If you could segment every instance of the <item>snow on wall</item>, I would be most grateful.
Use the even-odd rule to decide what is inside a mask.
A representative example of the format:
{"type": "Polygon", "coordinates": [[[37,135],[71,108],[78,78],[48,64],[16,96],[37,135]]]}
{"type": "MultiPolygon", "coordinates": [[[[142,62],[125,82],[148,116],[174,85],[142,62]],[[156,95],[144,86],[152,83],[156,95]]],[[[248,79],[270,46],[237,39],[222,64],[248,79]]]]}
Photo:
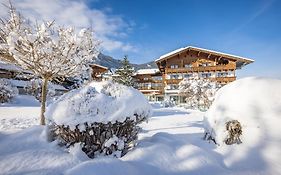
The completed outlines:
{"type": "Polygon", "coordinates": [[[114,123],[118,121],[122,122],[128,117],[133,120],[136,120],[135,115],[145,117],[149,117],[151,114],[151,107],[148,101],[142,93],[137,90],[133,88],[111,82],[93,82],[81,88],[73,90],[67,93],[62,96],[56,101],[48,106],[46,113],[45,113],[47,118],[52,121],[59,125],[68,125],[74,128],[76,125],[85,123],[86,122],[92,123],[97,122],[106,123],[110,122],[114,123]]]}
{"type": "Polygon", "coordinates": [[[140,69],[135,73],[138,74],[154,74],[161,71],[158,70],[160,69],[140,69]]]}
{"type": "MultiPolygon", "coordinates": [[[[205,115],[205,130],[211,133],[212,135],[220,145],[219,151],[225,154],[225,164],[234,168],[235,166],[246,167],[257,167],[267,164],[269,168],[273,168],[273,174],[281,174],[281,169],[275,164],[280,164],[281,160],[280,156],[281,154],[281,136],[280,132],[281,114],[281,80],[250,77],[238,80],[227,85],[220,89],[217,93],[216,98],[212,105],[205,115]],[[237,145],[228,146],[224,144],[224,140],[227,134],[225,126],[225,123],[231,120],[238,120],[242,126],[242,131],[241,144],[237,145]],[[249,163],[245,163],[246,159],[249,163]]],[[[266,167],[262,167],[261,168],[266,169],[266,167]]]]}

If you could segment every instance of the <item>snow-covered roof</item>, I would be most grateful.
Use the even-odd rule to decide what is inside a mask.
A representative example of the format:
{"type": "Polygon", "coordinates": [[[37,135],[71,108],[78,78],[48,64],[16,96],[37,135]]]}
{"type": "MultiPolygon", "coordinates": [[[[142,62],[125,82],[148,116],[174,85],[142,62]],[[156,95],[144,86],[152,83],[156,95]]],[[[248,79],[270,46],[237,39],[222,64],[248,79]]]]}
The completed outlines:
{"type": "Polygon", "coordinates": [[[31,71],[25,70],[24,70],[20,67],[14,64],[13,64],[0,60],[0,69],[11,71],[18,72],[31,73],[31,71]]]}
{"type": "Polygon", "coordinates": [[[2,69],[12,71],[18,71],[16,72],[21,71],[23,70],[19,67],[13,64],[8,63],[3,61],[0,61],[0,69],[2,69]]]}
{"type": "Polygon", "coordinates": [[[156,68],[152,69],[140,69],[135,73],[138,74],[154,74],[160,72],[159,69],[154,69],[156,68]]]}
{"type": "MultiPolygon", "coordinates": [[[[27,87],[30,82],[31,81],[18,80],[12,79],[8,79],[6,80],[10,81],[12,85],[18,87],[23,87],[21,88],[27,87]]],[[[61,90],[66,91],[67,89],[61,85],[56,84],[52,84],[53,88],[56,90],[61,90]]]]}
{"type": "Polygon", "coordinates": [[[97,64],[91,64],[91,66],[94,66],[102,68],[108,70],[108,68],[104,66],[97,64]]]}
{"type": "Polygon", "coordinates": [[[170,57],[179,53],[180,52],[187,50],[194,50],[207,53],[212,54],[228,57],[230,57],[230,58],[245,62],[252,63],[250,62],[254,62],[254,60],[252,59],[247,58],[234,55],[225,53],[212,50],[201,48],[192,46],[189,46],[185,47],[178,49],[175,50],[165,54],[161,56],[157,59],[154,61],[157,62],[165,58],[170,57]]]}
{"type": "Polygon", "coordinates": [[[177,49],[163,55],[158,58],[160,59],[155,60],[156,62],[162,59],[173,55],[184,50],[188,48],[189,47],[184,47],[177,49]]]}

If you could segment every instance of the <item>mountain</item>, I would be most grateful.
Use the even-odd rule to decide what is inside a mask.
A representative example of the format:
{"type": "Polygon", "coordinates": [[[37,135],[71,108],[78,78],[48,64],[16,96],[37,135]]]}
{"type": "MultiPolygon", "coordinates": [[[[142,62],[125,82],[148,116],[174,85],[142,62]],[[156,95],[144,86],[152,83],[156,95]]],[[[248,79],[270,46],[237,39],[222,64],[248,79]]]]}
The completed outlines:
{"type": "MultiPolygon", "coordinates": [[[[110,68],[114,68],[114,69],[118,68],[122,66],[122,62],[121,60],[115,59],[107,55],[100,53],[97,57],[93,62],[96,64],[97,64],[110,68]]],[[[130,64],[137,70],[142,69],[157,68],[157,66],[154,61],[150,61],[152,62],[149,62],[141,64],[130,64]]]]}

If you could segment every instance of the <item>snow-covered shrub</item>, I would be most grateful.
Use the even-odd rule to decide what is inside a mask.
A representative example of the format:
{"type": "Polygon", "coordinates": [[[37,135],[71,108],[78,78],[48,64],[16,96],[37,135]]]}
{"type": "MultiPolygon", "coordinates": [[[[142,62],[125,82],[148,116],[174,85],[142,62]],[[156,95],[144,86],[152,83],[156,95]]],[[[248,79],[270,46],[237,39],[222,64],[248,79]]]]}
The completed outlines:
{"type": "MultiPolygon", "coordinates": [[[[41,102],[42,88],[42,80],[40,79],[32,79],[27,85],[25,88],[25,92],[30,95],[34,96],[35,98],[41,102]]],[[[55,89],[53,83],[49,82],[48,83],[47,94],[47,98],[50,98],[55,96],[56,94],[55,89]]]]}
{"type": "Polygon", "coordinates": [[[151,107],[148,101],[143,94],[133,88],[110,82],[93,82],[79,89],[73,90],[63,95],[48,107],[46,114],[50,128],[50,134],[61,143],[68,147],[73,145],[76,143],[81,143],[82,149],[89,157],[93,158],[102,155],[112,155],[119,157],[125,154],[132,145],[137,138],[138,129],[137,124],[147,119],[151,114],[151,107]]]}
{"type": "MultiPolygon", "coordinates": [[[[218,91],[215,100],[209,110],[206,112],[204,121],[205,125],[205,137],[214,141],[219,145],[238,143],[243,143],[239,145],[245,145],[251,147],[253,147],[263,142],[281,140],[280,134],[281,110],[281,95],[280,91],[281,87],[281,81],[279,80],[256,78],[245,78],[231,83],[225,86],[218,91]]],[[[281,146],[280,141],[279,144],[281,146]]]]}
{"type": "Polygon", "coordinates": [[[9,81],[5,79],[0,79],[0,103],[2,103],[9,102],[14,96],[18,95],[18,89],[11,84],[10,81],[9,81]]]}
{"type": "Polygon", "coordinates": [[[174,100],[166,99],[165,100],[161,102],[162,107],[166,107],[164,108],[170,107],[174,107],[176,104],[174,100]]]}
{"type": "Polygon", "coordinates": [[[212,103],[215,94],[218,89],[218,85],[214,82],[208,79],[199,77],[200,76],[195,76],[191,78],[183,79],[179,84],[179,94],[185,97],[185,100],[187,104],[190,108],[200,109],[201,110],[205,110],[209,108],[212,103]]]}

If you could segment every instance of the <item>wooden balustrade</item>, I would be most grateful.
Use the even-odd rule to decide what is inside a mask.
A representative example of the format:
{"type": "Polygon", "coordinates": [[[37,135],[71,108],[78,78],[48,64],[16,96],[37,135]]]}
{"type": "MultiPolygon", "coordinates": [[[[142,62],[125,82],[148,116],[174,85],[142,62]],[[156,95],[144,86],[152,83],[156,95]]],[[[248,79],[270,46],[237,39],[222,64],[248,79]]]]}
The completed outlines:
{"type": "Polygon", "coordinates": [[[183,68],[174,68],[176,69],[170,68],[166,68],[166,73],[180,73],[197,72],[201,72],[216,71],[220,71],[235,70],[236,68],[236,66],[234,65],[218,65],[216,66],[197,67],[183,68]]]}

